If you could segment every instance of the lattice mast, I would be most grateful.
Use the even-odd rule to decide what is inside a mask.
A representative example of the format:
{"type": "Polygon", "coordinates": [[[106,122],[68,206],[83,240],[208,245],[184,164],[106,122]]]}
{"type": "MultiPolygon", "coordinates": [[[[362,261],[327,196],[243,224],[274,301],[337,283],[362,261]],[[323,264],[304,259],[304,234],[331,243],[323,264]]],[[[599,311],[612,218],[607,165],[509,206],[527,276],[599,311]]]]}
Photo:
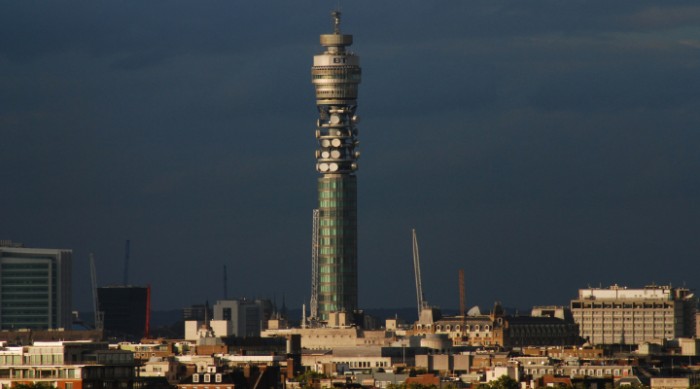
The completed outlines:
{"type": "Polygon", "coordinates": [[[311,287],[310,312],[310,317],[314,319],[318,318],[318,281],[319,273],[318,268],[319,264],[318,259],[319,244],[318,240],[319,234],[319,210],[314,208],[312,215],[312,264],[311,287]]]}

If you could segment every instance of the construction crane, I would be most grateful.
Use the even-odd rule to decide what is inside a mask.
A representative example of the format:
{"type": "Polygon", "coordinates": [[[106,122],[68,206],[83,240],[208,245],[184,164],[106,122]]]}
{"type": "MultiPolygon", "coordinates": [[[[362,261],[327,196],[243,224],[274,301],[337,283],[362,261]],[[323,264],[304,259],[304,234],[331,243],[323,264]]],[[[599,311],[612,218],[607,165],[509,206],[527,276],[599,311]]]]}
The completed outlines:
{"type": "Polygon", "coordinates": [[[416,286],[417,300],[418,318],[420,319],[421,312],[426,304],[423,293],[420,269],[420,264],[419,251],[416,233],[415,229],[412,229],[413,260],[416,286]]]}
{"type": "Polygon", "coordinates": [[[319,210],[314,208],[312,215],[313,215],[312,224],[312,264],[311,287],[310,312],[310,316],[313,320],[318,318],[318,300],[319,262],[319,240],[319,210]]]}
{"type": "Polygon", "coordinates": [[[95,262],[93,253],[89,253],[89,259],[91,271],[91,277],[93,300],[94,324],[96,330],[104,330],[104,312],[99,310],[99,301],[97,291],[97,282],[95,262]]]}
{"type": "Polygon", "coordinates": [[[459,282],[460,304],[460,314],[462,319],[461,332],[462,340],[465,340],[466,332],[466,304],[465,283],[464,270],[460,268],[459,273],[459,282]]]}

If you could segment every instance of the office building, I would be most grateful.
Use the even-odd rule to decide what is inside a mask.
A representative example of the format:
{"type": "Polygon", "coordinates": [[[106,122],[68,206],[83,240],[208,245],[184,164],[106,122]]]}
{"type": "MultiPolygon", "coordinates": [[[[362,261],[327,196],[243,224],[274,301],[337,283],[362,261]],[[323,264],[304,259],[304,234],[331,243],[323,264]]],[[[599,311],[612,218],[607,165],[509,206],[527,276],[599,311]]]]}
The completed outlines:
{"type": "Polygon", "coordinates": [[[272,304],[269,300],[261,299],[252,300],[242,299],[230,299],[226,300],[220,300],[215,303],[213,307],[213,319],[209,324],[215,336],[220,337],[226,336],[245,337],[259,337],[262,330],[267,329],[267,321],[272,317],[272,304]]]}
{"type": "Polygon", "coordinates": [[[70,328],[72,320],[71,309],[71,267],[72,251],[61,249],[25,248],[18,244],[3,240],[0,244],[0,329],[4,330],[21,329],[33,329],[37,330],[46,329],[70,328]]]}
{"type": "Polygon", "coordinates": [[[138,340],[148,336],[149,324],[149,308],[150,291],[148,287],[128,286],[111,286],[101,287],[97,289],[99,305],[104,317],[104,331],[107,336],[121,339],[138,340]]]}
{"type": "Polygon", "coordinates": [[[322,320],[328,320],[330,312],[342,312],[351,313],[358,308],[357,249],[357,187],[355,173],[357,169],[357,119],[356,114],[358,86],[362,75],[358,56],[346,50],[353,42],[353,35],[340,34],[340,12],[333,12],[335,27],[333,33],[320,35],[320,44],[326,49],[323,53],[315,56],[311,72],[316,94],[316,102],[319,114],[316,131],[319,147],[316,153],[316,170],[322,175],[318,180],[318,235],[317,252],[318,258],[313,270],[311,312],[322,320]]]}
{"type": "Polygon", "coordinates": [[[638,289],[631,289],[614,285],[608,288],[596,288],[580,289],[578,298],[571,301],[571,309],[574,319],[579,326],[580,335],[591,344],[637,344],[643,342],[660,342],[666,339],[674,339],[682,337],[692,337],[695,333],[695,323],[697,299],[688,289],[653,285],[638,289]]]}

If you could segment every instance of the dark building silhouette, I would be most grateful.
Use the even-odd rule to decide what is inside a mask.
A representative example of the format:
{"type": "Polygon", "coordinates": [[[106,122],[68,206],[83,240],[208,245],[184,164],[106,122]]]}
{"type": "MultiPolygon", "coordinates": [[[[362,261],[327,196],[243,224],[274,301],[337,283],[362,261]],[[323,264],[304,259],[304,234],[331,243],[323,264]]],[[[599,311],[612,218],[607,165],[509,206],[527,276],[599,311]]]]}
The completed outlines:
{"type": "Polygon", "coordinates": [[[148,287],[128,286],[109,286],[97,288],[100,309],[104,315],[104,336],[134,340],[139,340],[148,335],[149,317],[149,305],[150,293],[148,287]]]}
{"type": "Polygon", "coordinates": [[[211,307],[207,304],[198,304],[192,305],[188,307],[183,308],[183,321],[204,321],[208,318],[213,318],[213,311],[211,307]]]}

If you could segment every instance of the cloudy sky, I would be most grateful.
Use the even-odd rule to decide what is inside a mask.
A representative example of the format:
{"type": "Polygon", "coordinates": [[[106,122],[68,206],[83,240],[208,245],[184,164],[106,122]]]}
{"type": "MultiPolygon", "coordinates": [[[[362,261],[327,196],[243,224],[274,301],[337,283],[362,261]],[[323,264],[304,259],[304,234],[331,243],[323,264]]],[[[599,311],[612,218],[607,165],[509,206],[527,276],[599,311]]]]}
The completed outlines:
{"type": "MultiPolygon", "coordinates": [[[[361,56],[363,75],[359,101],[361,157],[359,173],[360,305],[367,308],[415,306],[410,229],[418,229],[426,300],[444,308],[458,308],[458,269],[466,270],[468,305],[490,306],[496,300],[515,307],[567,303],[581,287],[617,284],[639,287],[650,283],[697,286],[700,272],[700,8],[695,1],[487,1],[341,1],[344,32],[355,34],[353,50],[361,56]]],[[[153,1],[7,1],[0,4],[0,237],[33,246],[74,249],[74,306],[90,309],[88,253],[95,254],[100,285],[122,282],[125,239],[131,239],[130,283],[153,286],[153,309],[177,308],[223,297],[222,266],[228,265],[229,296],[283,298],[294,308],[309,300],[311,212],[316,204],[314,158],[316,109],[309,71],[313,55],[319,52],[318,35],[332,31],[330,13],[338,1],[153,1]]]]}

